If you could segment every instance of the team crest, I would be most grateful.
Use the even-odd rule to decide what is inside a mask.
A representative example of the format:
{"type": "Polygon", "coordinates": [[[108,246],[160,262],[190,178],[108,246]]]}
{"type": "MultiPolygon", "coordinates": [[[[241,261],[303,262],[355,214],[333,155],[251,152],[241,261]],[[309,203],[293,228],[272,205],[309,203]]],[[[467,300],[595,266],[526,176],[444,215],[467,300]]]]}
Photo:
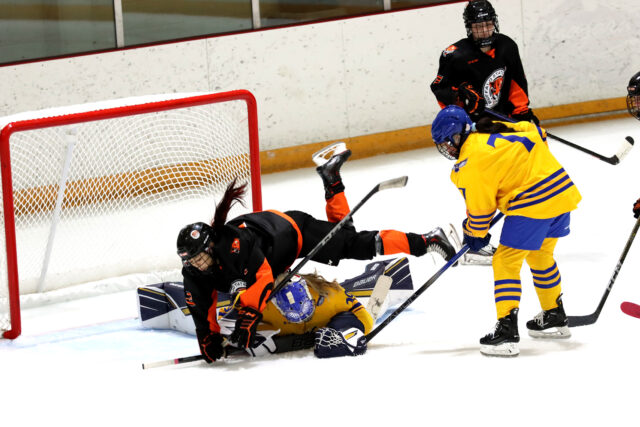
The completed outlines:
{"type": "Polygon", "coordinates": [[[500,99],[501,90],[503,85],[505,72],[505,68],[500,68],[491,73],[485,81],[483,85],[483,96],[485,100],[486,104],[486,108],[491,108],[497,105],[500,99]]]}
{"type": "Polygon", "coordinates": [[[187,291],[186,293],[185,291],[185,301],[187,305],[191,306],[195,306],[195,304],[193,300],[192,294],[191,293],[187,291]]]}
{"type": "Polygon", "coordinates": [[[453,53],[456,49],[457,51],[457,46],[453,45],[452,45],[443,50],[442,55],[445,57],[453,53]]]}
{"type": "Polygon", "coordinates": [[[198,239],[200,236],[200,232],[197,230],[192,230],[190,234],[190,236],[194,239],[198,239]]]}
{"type": "Polygon", "coordinates": [[[231,246],[231,253],[236,253],[237,255],[240,251],[240,243],[239,238],[235,238],[231,246]]]}

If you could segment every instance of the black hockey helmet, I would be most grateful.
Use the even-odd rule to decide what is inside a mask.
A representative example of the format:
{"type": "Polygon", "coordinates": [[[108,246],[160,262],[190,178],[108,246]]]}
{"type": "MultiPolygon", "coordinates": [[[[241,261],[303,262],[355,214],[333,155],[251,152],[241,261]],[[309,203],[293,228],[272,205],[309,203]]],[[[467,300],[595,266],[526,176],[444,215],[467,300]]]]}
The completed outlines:
{"type": "Polygon", "coordinates": [[[203,251],[208,250],[209,246],[213,239],[213,228],[207,224],[202,222],[197,222],[186,226],[181,229],[178,235],[177,242],[177,252],[185,265],[187,265],[187,261],[203,251]]]}
{"type": "Polygon", "coordinates": [[[464,9],[463,16],[464,21],[468,38],[475,42],[478,46],[483,47],[490,46],[494,41],[499,30],[498,18],[494,8],[488,0],[471,0],[464,9]],[[494,26],[494,32],[489,36],[484,38],[474,39],[472,31],[472,23],[492,22],[494,26]]]}
{"type": "Polygon", "coordinates": [[[627,104],[628,112],[634,117],[640,121],[640,71],[632,76],[629,82],[627,89],[627,104]]]}

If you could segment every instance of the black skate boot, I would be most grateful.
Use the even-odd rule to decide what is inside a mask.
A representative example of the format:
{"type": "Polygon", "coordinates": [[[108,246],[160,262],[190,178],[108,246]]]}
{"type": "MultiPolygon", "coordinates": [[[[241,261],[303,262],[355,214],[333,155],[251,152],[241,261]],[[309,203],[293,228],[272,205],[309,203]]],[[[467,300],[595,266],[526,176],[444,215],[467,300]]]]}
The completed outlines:
{"type": "Polygon", "coordinates": [[[448,239],[444,232],[442,228],[438,227],[437,228],[421,236],[424,240],[427,247],[427,252],[435,252],[442,256],[446,260],[444,261],[449,261],[456,253],[455,249],[448,239]]]}
{"type": "Polygon", "coordinates": [[[509,315],[499,319],[493,332],[480,339],[481,348],[480,352],[485,355],[503,357],[516,357],[519,353],[518,345],[520,338],[518,333],[517,316],[519,308],[513,308],[509,315]]]}
{"type": "Polygon", "coordinates": [[[526,323],[529,335],[534,338],[543,338],[562,339],[569,338],[571,334],[568,324],[568,319],[565,313],[561,299],[562,295],[561,293],[556,300],[558,307],[546,311],[542,311],[531,320],[526,323]]]}
{"type": "Polygon", "coordinates": [[[325,148],[314,154],[312,158],[317,165],[316,170],[322,179],[325,190],[325,200],[331,199],[334,195],[344,191],[344,186],[340,174],[340,169],[343,164],[351,156],[351,152],[344,143],[340,142],[325,148]],[[330,155],[329,159],[325,159],[327,155],[330,155]]]}

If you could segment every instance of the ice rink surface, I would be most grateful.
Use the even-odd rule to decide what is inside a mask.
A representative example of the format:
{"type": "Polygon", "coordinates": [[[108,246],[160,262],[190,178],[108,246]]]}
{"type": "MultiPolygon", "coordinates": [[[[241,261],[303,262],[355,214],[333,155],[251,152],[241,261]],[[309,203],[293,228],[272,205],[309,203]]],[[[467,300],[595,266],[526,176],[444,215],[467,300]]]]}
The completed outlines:
{"type": "MultiPolygon", "coordinates": [[[[496,321],[491,267],[471,266],[452,268],[374,339],[363,357],[317,360],[309,350],[257,359],[238,357],[210,365],[201,362],[143,371],[140,363],[198,354],[196,338],[171,331],[141,329],[133,290],[23,310],[23,335],[14,341],[0,340],[0,402],[2,425],[39,426],[53,423],[65,426],[163,426],[185,424],[193,426],[232,425],[340,426],[385,425],[477,426],[513,425],[527,426],[634,425],[638,419],[636,387],[639,381],[640,320],[624,315],[619,308],[621,301],[640,302],[640,241],[630,251],[597,324],[573,329],[569,340],[544,341],[528,338],[524,323],[540,311],[528,268],[523,266],[520,320],[520,357],[509,359],[483,357],[479,352],[478,338],[491,331],[496,321]]],[[[550,139],[550,147],[579,188],[584,200],[572,215],[571,234],[559,242],[555,255],[562,275],[565,308],[570,315],[592,314],[605,290],[635,222],[630,208],[640,194],[640,154],[635,147],[621,164],[613,166],[550,139]]],[[[433,148],[346,162],[342,173],[352,207],[378,182],[404,175],[410,177],[407,187],[377,193],[354,217],[357,229],[397,229],[422,233],[452,223],[458,227],[465,214],[462,198],[449,180],[450,163],[433,148]]],[[[323,188],[310,160],[308,168],[263,176],[264,209],[300,209],[324,219],[323,188]]],[[[614,154],[628,134],[640,143],[640,123],[630,118],[549,129],[555,134],[608,156],[614,154]]],[[[421,286],[444,262],[429,256],[409,259],[415,288],[421,286]]],[[[318,270],[328,278],[345,279],[359,274],[367,263],[351,261],[334,268],[310,263],[302,271],[318,270]]],[[[493,243],[497,245],[500,224],[492,229],[493,243]]]]}

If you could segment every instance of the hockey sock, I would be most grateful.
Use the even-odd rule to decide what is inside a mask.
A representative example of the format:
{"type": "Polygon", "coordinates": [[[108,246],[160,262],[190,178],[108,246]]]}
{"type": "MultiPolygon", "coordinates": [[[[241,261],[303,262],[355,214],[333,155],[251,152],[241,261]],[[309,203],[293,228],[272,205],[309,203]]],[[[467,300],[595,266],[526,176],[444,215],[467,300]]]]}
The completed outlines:
{"type": "Polygon", "coordinates": [[[522,291],[520,276],[520,270],[528,251],[516,249],[500,245],[496,251],[493,258],[494,284],[494,295],[498,319],[507,316],[513,308],[519,307],[522,291]]]}

